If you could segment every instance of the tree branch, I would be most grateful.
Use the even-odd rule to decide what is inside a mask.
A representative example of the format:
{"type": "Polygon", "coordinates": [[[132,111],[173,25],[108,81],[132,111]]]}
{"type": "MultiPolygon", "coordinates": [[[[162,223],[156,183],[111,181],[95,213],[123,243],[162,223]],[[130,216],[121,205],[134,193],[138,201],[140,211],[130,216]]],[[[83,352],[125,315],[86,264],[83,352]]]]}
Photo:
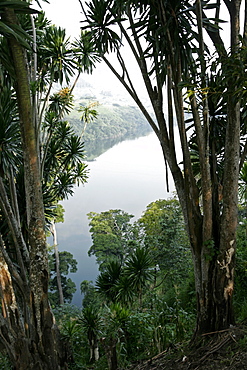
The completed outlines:
{"type": "Polygon", "coordinates": [[[148,121],[154,131],[159,138],[159,134],[160,136],[159,130],[152,118],[143,105],[135,91],[132,90],[126,82],[123,77],[119,75],[119,74],[113,66],[104,55],[102,58],[107,65],[122,84],[136,103],[141,110],[145,117],[148,121]]]}

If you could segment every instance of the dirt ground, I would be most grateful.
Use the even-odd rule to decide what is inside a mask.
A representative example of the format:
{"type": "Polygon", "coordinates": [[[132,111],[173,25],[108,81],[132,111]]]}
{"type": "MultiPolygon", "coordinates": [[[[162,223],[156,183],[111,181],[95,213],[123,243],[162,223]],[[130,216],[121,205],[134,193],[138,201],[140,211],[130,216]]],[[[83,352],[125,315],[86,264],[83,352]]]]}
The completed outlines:
{"type": "Polygon", "coordinates": [[[247,324],[242,324],[227,330],[202,336],[200,343],[200,345],[194,346],[187,344],[177,344],[174,348],[170,348],[156,356],[132,367],[131,370],[186,370],[190,369],[196,370],[200,369],[205,370],[213,369],[216,370],[220,369],[225,370],[240,370],[247,369],[247,324]]]}

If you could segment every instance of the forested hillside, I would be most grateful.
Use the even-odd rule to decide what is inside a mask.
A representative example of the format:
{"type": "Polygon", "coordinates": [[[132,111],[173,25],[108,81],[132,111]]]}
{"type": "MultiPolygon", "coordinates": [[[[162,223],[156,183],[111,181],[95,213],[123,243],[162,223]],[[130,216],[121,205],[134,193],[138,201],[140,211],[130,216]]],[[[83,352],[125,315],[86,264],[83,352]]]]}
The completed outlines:
{"type": "Polygon", "coordinates": [[[102,104],[98,101],[99,105],[95,108],[98,114],[96,118],[86,125],[86,130],[85,127],[85,122],[82,121],[79,109],[86,106],[91,103],[91,99],[82,99],[77,102],[74,109],[67,118],[77,134],[83,137],[88,160],[95,158],[117,143],[123,140],[140,136],[145,135],[151,131],[150,127],[138,108],[134,106],[124,106],[115,103],[111,104],[102,104]]]}

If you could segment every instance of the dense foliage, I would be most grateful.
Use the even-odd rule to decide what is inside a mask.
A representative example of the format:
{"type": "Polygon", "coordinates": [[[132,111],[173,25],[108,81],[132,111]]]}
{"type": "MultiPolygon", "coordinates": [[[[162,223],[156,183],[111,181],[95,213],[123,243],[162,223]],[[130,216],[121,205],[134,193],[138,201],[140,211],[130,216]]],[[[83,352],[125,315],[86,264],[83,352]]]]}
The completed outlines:
{"type": "Polygon", "coordinates": [[[105,264],[114,261],[122,263],[132,248],[133,241],[136,236],[135,228],[131,225],[130,221],[134,216],[127,213],[121,210],[111,210],[99,213],[91,212],[88,214],[90,230],[92,236],[93,244],[90,248],[88,254],[91,255],[95,255],[100,270],[104,270],[105,264]]]}
{"type": "MultiPolygon", "coordinates": [[[[246,305],[241,303],[245,292],[246,256],[245,247],[246,231],[244,202],[238,210],[237,192],[240,169],[244,198],[246,193],[246,169],[244,165],[247,151],[246,132],[246,42],[247,9],[245,4],[244,30],[241,37],[240,22],[241,0],[205,1],[195,0],[139,2],[116,0],[94,0],[81,3],[84,19],[80,39],[71,44],[63,29],[50,25],[44,15],[31,9],[29,1],[9,0],[0,3],[0,218],[0,293],[1,297],[0,342],[13,366],[21,370],[38,368],[46,370],[67,368],[68,360],[78,368],[95,361],[95,368],[126,368],[129,362],[162,352],[169,345],[190,335],[195,323],[194,310],[197,302],[196,333],[199,337],[208,333],[229,330],[235,323],[233,305],[239,317],[245,318],[246,305]],[[166,166],[172,173],[181,207],[175,202],[156,201],[149,206],[139,222],[130,223],[132,216],[118,210],[89,215],[94,243],[90,252],[96,255],[102,269],[95,286],[85,280],[81,286],[85,302],[82,312],[66,306],[58,309],[58,323],[62,333],[63,343],[55,324],[48,298],[49,271],[45,235],[45,224],[54,224],[57,202],[72,194],[74,184],[87,180],[83,143],[64,119],[72,107],[72,88],[62,87],[64,83],[68,84],[75,70],[89,72],[100,58],[104,61],[133,98],[160,141],[166,166]],[[142,77],[154,114],[150,113],[139,97],[120,49],[127,42],[142,77]],[[230,20],[230,50],[222,38],[219,16],[224,4],[230,20]],[[183,158],[182,164],[177,161],[175,125],[178,129],[183,158]],[[191,259],[184,230],[188,230],[195,277],[195,292],[192,283],[191,259]],[[204,31],[208,33],[213,51],[204,44],[204,31]],[[184,105],[193,112],[188,121],[184,114],[184,105]],[[111,60],[112,51],[116,54],[118,69],[111,60]],[[52,93],[53,83],[61,84],[59,90],[52,93]],[[236,299],[233,303],[234,282],[236,282],[236,299]],[[241,221],[237,230],[237,213],[241,221]],[[87,352],[82,351],[82,343],[87,352]]],[[[113,119],[119,127],[107,131],[115,140],[132,128],[132,122],[139,122],[133,110],[130,127],[123,129],[121,111],[113,119]]],[[[54,243],[56,267],[63,262],[54,243]]],[[[101,127],[96,133],[97,140],[105,134],[101,127]]],[[[105,122],[109,123],[113,120],[105,117],[105,122]]],[[[4,358],[2,366],[9,366],[4,358]]]]}

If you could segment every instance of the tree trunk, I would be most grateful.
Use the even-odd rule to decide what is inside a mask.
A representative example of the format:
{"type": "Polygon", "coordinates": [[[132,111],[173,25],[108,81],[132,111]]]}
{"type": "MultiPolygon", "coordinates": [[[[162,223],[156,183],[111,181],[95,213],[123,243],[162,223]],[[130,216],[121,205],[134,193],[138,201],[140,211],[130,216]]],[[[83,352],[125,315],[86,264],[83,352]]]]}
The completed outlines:
{"type": "MultiPolygon", "coordinates": [[[[238,218],[238,188],[240,153],[240,106],[239,102],[234,101],[234,81],[229,81],[228,91],[227,118],[227,123],[225,135],[224,172],[223,176],[222,209],[220,215],[212,214],[212,220],[214,240],[207,255],[210,261],[203,264],[202,273],[207,279],[201,282],[202,288],[197,298],[198,302],[197,332],[201,333],[209,331],[215,331],[227,328],[231,325],[235,324],[232,304],[234,283],[234,274],[236,243],[236,234],[238,218]]],[[[231,19],[231,49],[233,54],[236,50],[238,42],[239,28],[239,11],[241,1],[237,0],[228,7],[231,19]]],[[[206,256],[201,255],[201,260],[205,259],[206,256]]],[[[221,200],[217,199],[218,203],[221,200]]]]}
{"type": "Polygon", "coordinates": [[[99,360],[99,350],[97,337],[95,335],[87,336],[89,337],[90,355],[90,357],[89,362],[92,363],[99,360]]]}
{"type": "MultiPolygon", "coordinates": [[[[16,38],[9,36],[8,41],[15,71],[17,100],[18,104],[24,160],[25,191],[26,199],[28,230],[28,246],[30,257],[30,263],[28,267],[28,285],[20,298],[20,284],[15,289],[7,271],[7,265],[13,269],[11,262],[4,257],[6,264],[2,263],[2,268],[5,273],[1,282],[1,290],[6,292],[2,308],[1,325],[1,338],[4,345],[9,354],[14,368],[21,370],[38,369],[46,370],[67,369],[65,354],[62,350],[58,331],[48,301],[48,282],[49,278],[43,204],[39,160],[37,149],[35,126],[33,120],[29,80],[24,49],[16,38]],[[8,298],[7,292],[11,293],[12,300],[8,298]],[[19,299],[18,305],[13,303],[19,299]]],[[[16,26],[18,22],[14,10],[10,8],[6,8],[3,14],[4,21],[11,26],[16,26]]]]}
{"type": "Polygon", "coordinates": [[[53,243],[55,259],[56,269],[56,277],[58,290],[59,296],[59,301],[60,305],[63,305],[64,303],[64,299],[62,287],[60,269],[60,264],[58,246],[57,239],[57,235],[56,231],[55,222],[53,221],[50,228],[53,236],[53,243]]]}
{"type": "Polygon", "coordinates": [[[108,365],[108,369],[111,370],[117,370],[118,368],[117,351],[116,349],[117,339],[111,337],[108,339],[104,338],[102,341],[103,346],[106,354],[108,365]],[[106,342],[107,340],[107,344],[106,342]]]}

